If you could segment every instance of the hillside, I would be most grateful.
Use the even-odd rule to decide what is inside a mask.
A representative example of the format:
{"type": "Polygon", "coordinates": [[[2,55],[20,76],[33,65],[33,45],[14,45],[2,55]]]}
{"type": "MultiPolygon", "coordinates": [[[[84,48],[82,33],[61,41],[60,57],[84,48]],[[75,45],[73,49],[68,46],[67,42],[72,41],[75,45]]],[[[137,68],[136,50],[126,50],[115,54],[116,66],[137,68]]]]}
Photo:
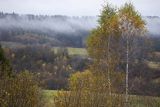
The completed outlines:
{"type": "MultiPolygon", "coordinates": [[[[28,15],[8,14],[0,13],[0,40],[2,44],[6,54],[7,58],[10,59],[13,68],[16,72],[20,72],[26,70],[35,73],[38,78],[44,83],[40,85],[48,89],[55,89],[53,90],[62,89],[67,89],[68,81],[69,76],[74,73],[78,71],[83,72],[86,68],[87,70],[92,62],[93,61],[88,58],[86,49],[85,48],[85,41],[89,34],[89,32],[97,26],[97,17],[76,17],[60,16],[28,15]]],[[[136,74],[131,72],[130,81],[134,88],[129,89],[133,94],[146,95],[156,96],[160,96],[160,92],[158,91],[160,82],[159,79],[160,72],[159,68],[160,56],[156,57],[153,54],[153,57],[146,60],[149,62],[140,65],[136,65],[135,70],[136,74]],[[150,86],[156,87],[151,89],[150,90],[150,86]],[[136,79],[141,77],[141,81],[136,79]],[[143,71],[139,69],[143,67],[143,71]],[[138,73],[142,74],[139,77],[138,73]],[[146,91],[140,91],[145,90],[146,91]]],[[[159,46],[160,37],[158,36],[159,32],[158,28],[160,25],[160,17],[153,17],[149,16],[147,17],[143,17],[146,21],[150,39],[153,41],[153,45],[152,50],[157,52],[160,51],[160,44],[159,46]]]]}
{"type": "Polygon", "coordinates": [[[19,43],[23,45],[38,45],[57,46],[65,46],[80,47],[84,47],[85,41],[85,39],[88,35],[90,30],[94,28],[95,28],[97,21],[96,23],[97,18],[95,17],[71,17],[58,15],[52,16],[48,16],[38,15],[40,16],[32,15],[19,15],[14,13],[12,14],[8,14],[0,13],[0,40],[4,42],[4,44],[13,43],[19,43]]]}
{"type": "MultiPolygon", "coordinates": [[[[52,46],[56,46],[77,47],[84,47],[85,45],[85,41],[89,34],[90,30],[91,30],[97,26],[97,23],[98,17],[87,16],[79,17],[73,17],[57,15],[53,16],[41,15],[30,15],[32,14],[26,15],[21,15],[13,13],[12,14],[6,13],[2,13],[1,11],[0,16],[0,40],[4,46],[8,46],[13,48],[14,46],[19,47],[28,45],[30,46],[34,45],[40,46],[38,45],[52,46]]],[[[160,23],[160,18],[155,16],[146,16],[148,17],[143,17],[146,21],[147,26],[149,33],[149,35],[152,35],[152,37],[157,37],[160,33],[159,29],[160,23]]]]}

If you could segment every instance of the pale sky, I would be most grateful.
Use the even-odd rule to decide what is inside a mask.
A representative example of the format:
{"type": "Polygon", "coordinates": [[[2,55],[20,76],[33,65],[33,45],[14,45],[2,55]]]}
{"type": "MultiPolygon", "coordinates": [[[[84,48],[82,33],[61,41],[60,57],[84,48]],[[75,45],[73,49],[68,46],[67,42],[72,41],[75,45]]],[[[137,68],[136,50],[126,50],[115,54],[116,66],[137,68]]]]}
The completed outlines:
{"type": "MultiPolygon", "coordinates": [[[[8,13],[14,12],[22,14],[39,14],[56,15],[60,15],[79,16],[92,16],[99,15],[102,8],[102,4],[103,4],[105,0],[0,0],[0,11],[6,12],[10,12],[8,13]]],[[[115,5],[119,6],[127,1],[131,1],[139,12],[144,16],[160,16],[160,0],[106,0],[115,5]]]]}

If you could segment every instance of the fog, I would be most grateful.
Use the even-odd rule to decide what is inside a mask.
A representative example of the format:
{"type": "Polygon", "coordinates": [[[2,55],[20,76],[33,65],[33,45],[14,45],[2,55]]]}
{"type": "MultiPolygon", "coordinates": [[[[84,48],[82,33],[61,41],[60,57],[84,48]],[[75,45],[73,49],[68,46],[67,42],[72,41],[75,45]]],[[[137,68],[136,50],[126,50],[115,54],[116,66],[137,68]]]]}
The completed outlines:
{"type": "MultiPolygon", "coordinates": [[[[4,15],[4,17],[0,17],[0,29],[10,29],[17,28],[25,30],[38,31],[45,33],[51,32],[62,33],[70,33],[68,34],[76,33],[80,31],[89,31],[96,27],[98,24],[97,19],[98,21],[98,17],[94,16],[96,17],[77,17],[59,16],[61,15],[53,16],[43,16],[45,15],[40,16],[28,15],[24,15],[10,14],[8,15],[4,15]]],[[[158,17],[143,17],[146,22],[147,25],[146,26],[149,32],[150,33],[154,35],[159,35],[160,33],[160,29],[159,31],[160,25],[160,18],[158,17]]]]}
{"type": "Polygon", "coordinates": [[[160,17],[151,17],[153,18],[149,17],[145,17],[144,19],[146,22],[149,33],[153,34],[154,35],[160,35],[160,17]]]}
{"type": "Polygon", "coordinates": [[[28,16],[22,15],[23,16],[14,17],[10,15],[7,16],[3,18],[0,18],[0,27],[1,29],[5,29],[20,28],[24,30],[38,30],[44,32],[53,31],[59,33],[74,33],[78,31],[85,30],[87,31],[92,29],[96,27],[97,23],[97,17],[76,17],[58,16],[36,16],[32,16],[32,18],[28,16]]]}

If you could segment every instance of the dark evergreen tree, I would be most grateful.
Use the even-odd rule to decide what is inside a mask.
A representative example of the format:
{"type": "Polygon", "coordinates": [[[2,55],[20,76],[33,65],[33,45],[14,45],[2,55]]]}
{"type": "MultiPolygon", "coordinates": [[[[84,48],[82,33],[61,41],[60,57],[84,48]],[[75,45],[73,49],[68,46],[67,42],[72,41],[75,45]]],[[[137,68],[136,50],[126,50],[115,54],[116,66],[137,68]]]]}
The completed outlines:
{"type": "Polygon", "coordinates": [[[9,61],[5,56],[4,50],[3,49],[1,45],[0,46],[0,78],[9,77],[12,75],[12,68],[9,61]]]}

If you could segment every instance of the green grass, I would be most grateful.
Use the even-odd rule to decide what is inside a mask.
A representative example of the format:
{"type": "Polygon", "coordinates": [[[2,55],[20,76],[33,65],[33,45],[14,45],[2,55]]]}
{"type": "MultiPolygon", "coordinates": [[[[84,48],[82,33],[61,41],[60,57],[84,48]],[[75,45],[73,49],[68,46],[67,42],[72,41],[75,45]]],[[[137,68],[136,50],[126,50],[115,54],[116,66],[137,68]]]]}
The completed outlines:
{"type": "Polygon", "coordinates": [[[58,91],[52,90],[44,90],[43,92],[44,106],[45,107],[55,107],[54,102],[54,96],[56,96],[57,92],[58,91]]]}
{"type": "MultiPolygon", "coordinates": [[[[67,48],[69,55],[76,55],[87,56],[88,54],[86,49],[84,48],[77,48],[67,47],[67,48]]],[[[59,47],[54,47],[53,49],[55,52],[56,54],[59,47]]]]}
{"type": "Polygon", "coordinates": [[[149,61],[151,62],[148,61],[148,66],[153,69],[160,69],[160,62],[153,62],[149,61]]]}
{"type": "Polygon", "coordinates": [[[47,98],[51,98],[58,93],[57,92],[56,90],[43,90],[44,96],[47,98]]]}
{"type": "Polygon", "coordinates": [[[68,51],[70,55],[84,55],[84,56],[88,55],[87,52],[88,51],[84,48],[68,48],[68,51]]]}
{"type": "Polygon", "coordinates": [[[130,104],[131,106],[129,107],[160,107],[160,98],[158,97],[143,96],[137,96],[133,95],[135,96],[130,96],[130,104]]]}

